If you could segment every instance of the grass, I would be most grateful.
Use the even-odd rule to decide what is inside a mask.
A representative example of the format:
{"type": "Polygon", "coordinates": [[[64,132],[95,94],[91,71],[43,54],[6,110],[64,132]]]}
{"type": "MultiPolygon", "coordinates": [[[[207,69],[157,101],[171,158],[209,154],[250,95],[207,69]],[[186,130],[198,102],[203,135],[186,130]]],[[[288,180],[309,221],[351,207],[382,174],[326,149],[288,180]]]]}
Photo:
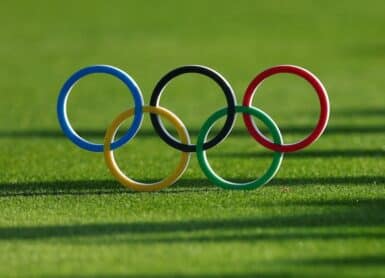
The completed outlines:
{"type": "MultiPolygon", "coordinates": [[[[58,277],[256,277],[365,277],[385,276],[385,109],[383,68],[385,64],[383,1],[372,1],[367,5],[354,1],[312,3],[307,1],[273,2],[237,1],[150,2],[138,1],[70,1],[50,3],[43,1],[4,1],[1,6],[0,83],[0,276],[58,277]],[[55,108],[58,91],[68,76],[81,67],[97,63],[113,64],[129,72],[141,87],[147,104],[156,81],[169,70],[183,64],[203,64],[216,69],[229,79],[241,103],[244,90],[255,74],[272,65],[288,63],[301,65],[313,71],[325,84],[329,93],[332,111],[328,129],[318,142],[303,151],[286,155],[277,177],[265,187],[256,191],[226,191],[213,186],[203,175],[194,156],[183,178],[174,186],[156,193],[135,193],[120,187],[109,173],[101,155],[80,150],[63,136],[57,122],[55,108]]],[[[302,79],[283,75],[266,80],[254,100],[254,105],[266,111],[278,123],[286,142],[295,142],[310,132],[319,113],[316,96],[302,79]]],[[[86,138],[101,142],[106,128],[117,114],[131,106],[132,101],[122,84],[107,76],[92,76],[77,85],[69,101],[69,115],[74,127],[86,138]]],[[[197,131],[210,114],[224,105],[224,99],[214,84],[198,76],[192,75],[172,81],[160,103],[173,111],[184,121],[195,142],[197,131]]],[[[156,136],[147,117],[141,132],[131,143],[116,151],[118,163],[129,176],[145,182],[165,177],[176,164],[179,153],[166,145],[156,136]]],[[[234,131],[225,142],[209,151],[210,163],[219,174],[231,180],[249,180],[261,174],[270,162],[272,154],[251,140],[239,117],[234,131]]]]}

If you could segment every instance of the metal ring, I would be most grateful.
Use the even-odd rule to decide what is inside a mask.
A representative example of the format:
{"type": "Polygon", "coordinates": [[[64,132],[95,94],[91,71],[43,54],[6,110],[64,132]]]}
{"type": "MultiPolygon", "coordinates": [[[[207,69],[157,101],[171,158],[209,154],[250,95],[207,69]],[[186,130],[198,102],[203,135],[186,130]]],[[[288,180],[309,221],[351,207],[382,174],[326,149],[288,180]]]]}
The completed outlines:
{"type": "Polygon", "coordinates": [[[264,71],[255,78],[248,87],[243,100],[243,106],[237,106],[235,96],[231,87],[224,77],[212,69],[197,65],[183,66],[173,70],[164,76],[155,87],[150,102],[151,106],[143,106],[143,97],[137,84],[127,73],[114,67],[103,65],[97,65],[82,69],[71,76],[65,83],[60,92],[57,107],[59,122],[66,136],[78,146],[89,151],[100,152],[104,151],[104,155],[107,166],[120,183],[129,188],[139,191],[153,191],[162,189],[176,182],[186,170],[192,152],[196,152],[199,164],[203,171],[213,184],[228,189],[254,189],[262,186],[271,180],[277,172],[282,162],[283,153],[299,150],[309,145],[319,138],[326,127],[329,116],[330,105],[326,90],[316,76],[304,69],[296,66],[288,65],[277,66],[264,71]],[[310,135],[298,143],[292,144],[283,144],[282,136],[276,124],[267,114],[251,105],[253,96],[259,85],[268,77],[278,73],[289,73],[297,75],[307,80],[317,92],[321,107],[320,117],[316,127],[310,135]],[[107,129],[103,145],[90,142],[79,136],[72,128],[67,116],[67,100],[72,88],[82,77],[94,73],[105,73],[115,76],[125,84],[133,95],[135,107],[120,114],[107,129]],[[196,73],[204,75],[215,81],[223,89],[228,106],[217,111],[206,120],[199,132],[196,145],[190,144],[190,138],[188,132],[183,123],[175,114],[159,105],[160,97],[168,84],[173,78],[186,73],[196,73]],[[151,121],[158,135],[169,145],[182,152],[177,168],[166,178],[158,182],[147,184],[134,181],[121,172],[115,161],[113,150],[123,145],[135,136],[141,125],[144,112],[150,113],[151,121]],[[253,138],[264,146],[275,151],[271,165],[261,177],[253,181],[244,183],[236,183],[228,181],[218,176],[209,165],[206,154],[206,150],[223,141],[230,133],[234,125],[236,113],[243,113],[243,118],[249,132],[253,138]],[[273,142],[263,136],[253,122],[251,116],[257,116],[269,129],[273,137],[273,142]],[[123,137],[113,143],[116,133],[123,121],[132,116],[134,115],[133,123],[123,137]],[[219,118],[227,116],[225,123],[221,130],[213,139],[206,141],[211,128],[219,118]],[[175,126],[181,141],[177,141],[165,128],[159,116],[164,116],[175,126]]]}
{"type": "Polygon", "coordinates": [[[318,122],[316,126],[309,136],[296,143],[290,144],[277,144],[272,142],[261,133],[251,118],[249,114],[243,114],[243,120],[249,132],[254,139],[270,150],[282,152],[293,152],[304,148],[316,141],[322,134],[327,126],[330,110],[330,106],[328,96],[326,90],[320,80],[308,70],[297,66],[289,65],[283,65],[270,68],[264,71],[255,77],[249,85],[244,96],[243,101],[244,106],[250,107],[254,95],[257,89],[266,78],[272,75],[280,73],[288,73],[297,75],[308,81],[316,91],[319,99],[321,110],[318,122]]]}
{"type": "Polygon", "coordinates": [[[134,118],[131,126],[121,138],[111,144],[111,149],[115,149],[123,145],[136,135],[141,125],[143,117],[142,109],[143,105],[143,97],[138,85],[136,83],[127,73],[115,67],[104,65],[96,65],[94,66],[86,67],[74,73],[64,84],[59,95],[57,105],[57,114],[60,125],[65,135],[74,143],[81,148],[94,152],[103,152],[104,147],[103,144],[98,144],[90,142],[83,138],[72,128],[67,115],[67,101],[72,89],[77,82],[86,75],[98,73],[105,73],[116,77],[126,85],[134,98],[135,112],[134,118]]]}
{"type": "MultiPolygon", "coordinates": [[[[235,120],[235,111],[236,99],[233,90],[227,80],[217,72],[210,68],[198,65],[190,65],[177,68],[164,75],[156,85],[153,91],[150,102],[150,106],[159,107],[160,98],[167,85],[173,78],[186,73],[196,73],[204,75],[215,81],[221,88],[226,98],[228,115],[227,113],[227,118],[222,128],[218,134],[209,141],[204,143],[203,148],[206,150],[211,148],[218,144],[226,138],[232,130],[235,120]]],[[[196,145],[182,143],[176,140],[165,128],[158,115],[154,114],[150,114],[151,121],[154,128],[158,135],[169,145],[178,150],[186,152],[196,152],[196,145]]]]}
{"type": "MultiPolygon", "coordinates": [[[[120,125],[128,118],[134,114],[134,109],[130,109],[120,114],[112,123],[107,130],[104,141],[104,153],[105,161],[110,171],[122,185],[136,191],[154,191],[162,189],[171,185],[179,179],[187,168],[191,154],[185,152],[181,152],[181,157],[175,170],[166,178],[158,182],[148,184],[139,182],[129,178],[121,171],[116,163],[113,152],[110,148],[110,144],[114,137],[120,125]]],[[[174,114],[165,108],[146,106],[143,108],[143,112],[153,113],[164,117],[174,125],[180,138],[183,143],[190,143],[190,138],[188,132],[180,119],[174,114]]]]}
{"type": "MultiPolygon", "coordinates": [[[[204,124],[198,135],[197,146],[197,156],[200,167],[210,181],[216,185],[225,189],[254,189],[262,186],[269,182],[277,173],[281,164],[283,157],[283,152],[274,152],[272,163],[266,172],[259,178],[253,181],[242,183],[238,183],[227,181],[216,174],[210,166],[208,162],[206,152],[203,148],[203,143],[206,139],[211,128],[217,120],[227,114],[226,108],[219,110],[212,114],[204,124]]],[[[254,107],[236,106],[236,112],[239,112],[257,117],[268,127],[272,134],[275,143],[279,144],[282,143],[282,137],[278,127],[268,115],[261,110],[254,107]]]]}

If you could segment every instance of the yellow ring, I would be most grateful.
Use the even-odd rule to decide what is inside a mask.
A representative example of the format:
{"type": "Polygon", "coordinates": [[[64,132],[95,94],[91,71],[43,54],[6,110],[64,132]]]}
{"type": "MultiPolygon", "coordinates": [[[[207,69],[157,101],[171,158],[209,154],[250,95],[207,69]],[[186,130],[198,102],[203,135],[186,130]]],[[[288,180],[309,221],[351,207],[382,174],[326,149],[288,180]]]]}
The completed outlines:
{"type": "MultiPolygon", "coordinates": [[[[123,122],[134,114],[134,107],[118,115],[108,128],[104,140],[104,155],[105,161],[110,171],[122,185],[136,191],[156,191],[167,187],[174,183],[182,176],[188,165],[191,153],[182,152],[179,162],[174,172],[164,179],[158,182],[148,184],[135,181],[127,177],[120,169],[115,161],[114,154],[110,147],[118,130],[120,126],[123,122]]],[[[190,144],[190,138],[186,128],[178,117],[170,111],[162,107],[144,106],[143,108],[143,112],[158,114],[158,115],[163,116],[174,125],[180,138],[182,143],[186,144],[190,144]]]]}

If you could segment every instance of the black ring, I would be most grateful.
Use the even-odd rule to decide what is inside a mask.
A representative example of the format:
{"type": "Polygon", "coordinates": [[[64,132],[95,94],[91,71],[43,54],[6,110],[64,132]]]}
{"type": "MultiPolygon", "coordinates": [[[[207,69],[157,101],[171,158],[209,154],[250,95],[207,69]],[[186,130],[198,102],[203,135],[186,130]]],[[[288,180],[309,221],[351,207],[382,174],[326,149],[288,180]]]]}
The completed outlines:
{"type": "MultiPolygon", "coordinates": [[[[213,138],[203,144],[203,149],[206,150],[211,148],[223,141],[230,133],[234,125],[236,112],[235,110],[236,100],[234,92],[230,85],[225,78],[215,71],[206,67],[198,65],[187,65],[174,69],[161,78],[154,88],[150,101],[150,106],[159,106],[160,98],[167,85],[173,78],[186,73],[196,73],[204,75],[215,81],[221,88],[225,95],[228,106],[228,111],[226,120],[220,132],[213,138]]],[[[150,114],[152,124],[155,130],[158,134],[166,143],[174,148],[184,152],[196,152],[196,144],[184,144],[177,141],[166,129],[157,114],[150,114]]]]}

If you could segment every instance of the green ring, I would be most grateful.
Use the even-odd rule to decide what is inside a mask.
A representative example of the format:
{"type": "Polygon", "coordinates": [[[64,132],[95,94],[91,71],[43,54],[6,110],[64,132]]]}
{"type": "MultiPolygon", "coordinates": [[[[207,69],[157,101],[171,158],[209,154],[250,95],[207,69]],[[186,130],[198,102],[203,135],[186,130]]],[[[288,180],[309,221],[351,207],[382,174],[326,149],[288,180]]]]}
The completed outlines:
{"type": "MultiPolygon", "coordinates": [[[[227,107],[217,111],[210,116],[199,131],[196,147],[197,159],[202,170],[210,181],[216,185],[225,189],[254,189],[262,186],[269,182],[277,173],[283,158],[283,153],[279,152],[274,152],[273,160],[268,170],[259,178],[253,181],[245,183],[236,183],[225,180],[216,174],[210,166],[208,162],[206,152],[203,148],[203,144],[207,139],[208,134],[214,123],[220,118],[227,115],[227,107]]],[[[261,120],[269,129],[272,134],[274,143],[278,144],[282,144],[283,140],[279,129],[273,120],[264,112],[254,107],[236,106],[235,112],[240,113],[246,113],[254,116],[261,120]]]]}

